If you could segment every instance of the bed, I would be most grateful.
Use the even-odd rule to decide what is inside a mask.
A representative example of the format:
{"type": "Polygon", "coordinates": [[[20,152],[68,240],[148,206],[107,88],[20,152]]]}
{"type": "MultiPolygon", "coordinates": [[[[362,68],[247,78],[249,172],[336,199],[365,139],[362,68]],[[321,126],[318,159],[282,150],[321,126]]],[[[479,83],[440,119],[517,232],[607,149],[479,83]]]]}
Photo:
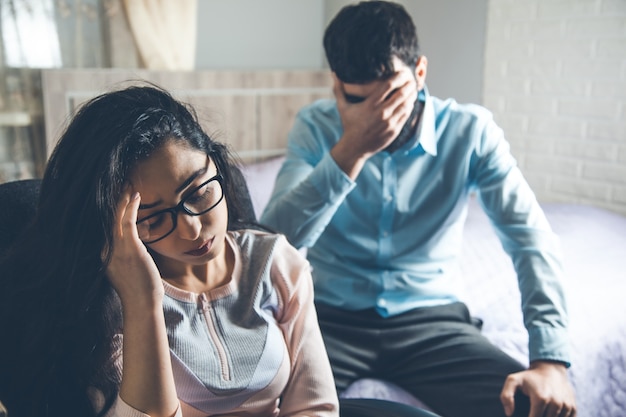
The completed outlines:
{"type": "MultiPolygon", "coordinates": [[[[81,102],[128,79],[144,79],[161,85],[195,106],[207,131],[228,144],[240,156],[256,213],[260,214],[269,199],[275,177],[282,161],[286,137],[296,111],[303,105],[317,98],[330,96],[330,78],[325,71],[210,72],[161,72],[109,70],[44,70],[42,82],[47,149],[50,153],[67,118],[81,102]]],[[[589,206],[546,202],[543,207],[554,230],[560,236],[565,258],[565,272],[571,320],[572,366],[569,371],[576,393],[580,417],[626,417],[626,310],[622,303],[626,293],[626,217],[589,206]]],[[[484,320],[483,332],[492,342],[523,363],[527,363],[527,335],[522,324],[519,293],[512,265],[477,203],[471,199],[460,266],[466,276],[465,300],[472,314],[484,320]]],[[[417,399],[393,384],[383,381],[365,379],[357,381],[341,395],[348,397],[383,398],[428,408],[427,399],[417,399]]]]}

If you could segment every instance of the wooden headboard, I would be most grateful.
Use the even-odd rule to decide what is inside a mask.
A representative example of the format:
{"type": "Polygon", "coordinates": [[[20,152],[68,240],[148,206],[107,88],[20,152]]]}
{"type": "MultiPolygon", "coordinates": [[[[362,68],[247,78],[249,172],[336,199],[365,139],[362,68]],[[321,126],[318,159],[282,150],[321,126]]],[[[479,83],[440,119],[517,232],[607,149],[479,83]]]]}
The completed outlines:
{"type": "Polygon", "coordinates": [[[330,74],[325,70],[245,71],[199,71],[181,72],[109,69],[54,69],[42,71],[42,82],[46,144],[46,154],[49,156],[70,118],[79,106],[87,100],[103,92],[118,89],[138,81],[148,81],[166,89],[179,99],[190,104],[195,108],[202,126],[206,132],[217,140],[228,144],[244,162],[251,162],[282,154],[286,144],[287,133],[293,122],[296,113],[302,106],[319,98],[332,97],[330,74]]]}

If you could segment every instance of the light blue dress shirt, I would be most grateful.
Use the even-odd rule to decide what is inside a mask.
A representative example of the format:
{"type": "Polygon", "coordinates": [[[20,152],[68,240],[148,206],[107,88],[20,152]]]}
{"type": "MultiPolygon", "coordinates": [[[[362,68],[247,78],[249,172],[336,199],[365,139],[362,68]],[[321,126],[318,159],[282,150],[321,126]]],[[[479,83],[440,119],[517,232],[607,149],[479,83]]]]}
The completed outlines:
{"type": "Polygon", "coordinates": [[[424,107],[417,134],[394,153],[380,152],[369,159],[354,182],[338,166],[329,153],[344,133],[335,100],[321,100],[301,109],[289,134],[287,157],[278,174],[270,202],[262,215],[261,222],[284,234],[295,247],[308,247],[307,256],[313,268],[316,302],[348,310],[374,308],[384,317],[396,315],[417,307],[439,305],[457,301],[460,275],[458,262],[469,195],[474,190],[484,210],[491,220],[506,252],[511,256],[519,281],[525,325],[529,333],[529,360],[548,359],[569,363],[566,307],[561,281],[562,272],[560,246],[530,188],[517,166],[501,129],[497,126],[488,110],[476,105],[462,105],[451,99],[443,100],[433,97],[424,88],[419,95],[424,107]]]}

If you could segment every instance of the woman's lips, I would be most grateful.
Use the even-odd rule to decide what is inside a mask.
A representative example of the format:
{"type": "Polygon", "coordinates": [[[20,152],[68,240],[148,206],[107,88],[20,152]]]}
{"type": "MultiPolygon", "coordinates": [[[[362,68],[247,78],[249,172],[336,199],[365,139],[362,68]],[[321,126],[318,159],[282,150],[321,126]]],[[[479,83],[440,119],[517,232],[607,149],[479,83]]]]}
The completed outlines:
{"type": "Polygon", "coordinates": [[[213,239],[211,239],[202,244],[199,248],[185,252],[186,255],[194,256],[195,257],[204,255],[208,253],[211,247],[213,239]]]}

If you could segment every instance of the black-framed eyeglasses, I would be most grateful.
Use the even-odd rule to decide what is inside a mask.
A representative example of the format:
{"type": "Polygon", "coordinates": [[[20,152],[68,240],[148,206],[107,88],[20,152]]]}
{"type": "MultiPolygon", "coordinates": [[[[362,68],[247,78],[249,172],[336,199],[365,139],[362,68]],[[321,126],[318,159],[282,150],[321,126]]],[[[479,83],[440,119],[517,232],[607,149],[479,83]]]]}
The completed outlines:
{"type": "Polygon", "coordinates": [[[207,213],[218,205],[222,200],[224,196],[223,189],[223,178],[219,173],[197,187],[191,190],[188,195],[181,200],[178,205],[158,211],[140,219],[136,222],[140,239],[146,244],[151,244],[163,239],[173,232],[177,226],[178,213],[181,212],[190,216],[198,216],[207,213]]]}

